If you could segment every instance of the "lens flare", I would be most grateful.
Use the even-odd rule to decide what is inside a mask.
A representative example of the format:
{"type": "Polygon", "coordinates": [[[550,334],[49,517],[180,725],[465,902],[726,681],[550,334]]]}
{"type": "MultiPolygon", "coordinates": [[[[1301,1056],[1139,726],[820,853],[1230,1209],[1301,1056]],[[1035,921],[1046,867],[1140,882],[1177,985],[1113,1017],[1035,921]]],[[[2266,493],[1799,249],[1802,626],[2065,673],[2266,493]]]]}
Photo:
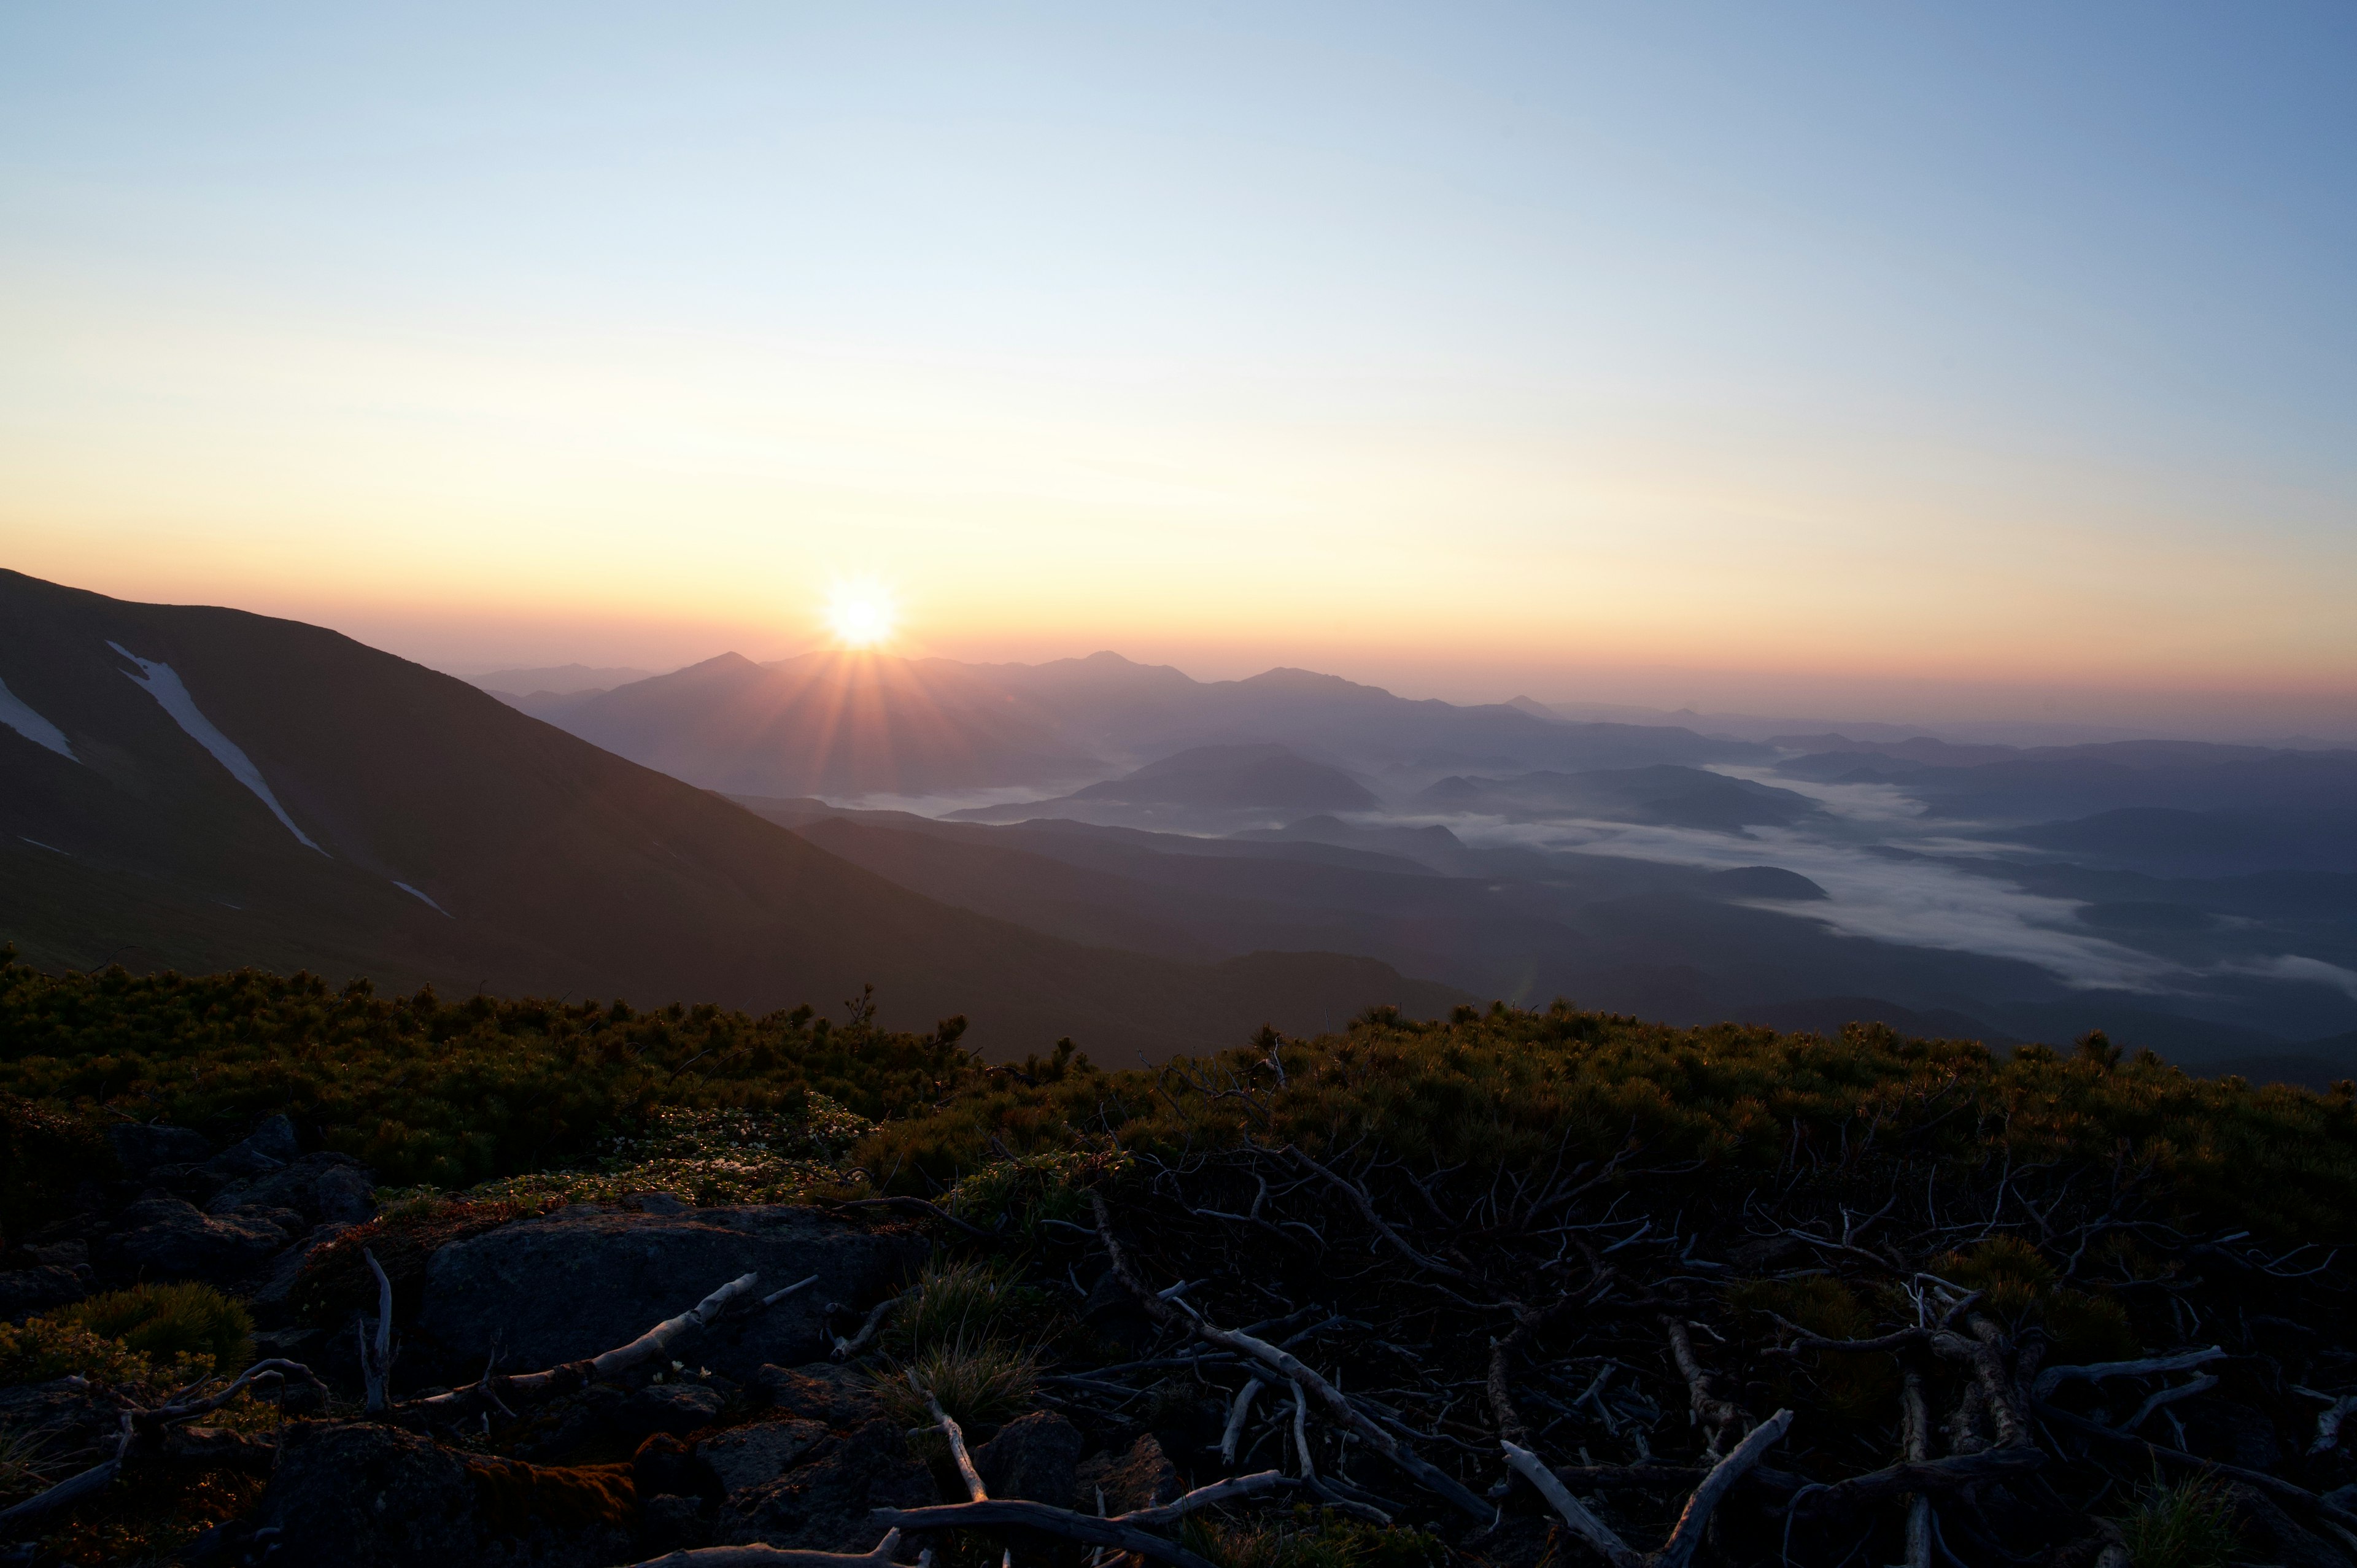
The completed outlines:
{"type": "Polygon", "coordinates": [[[823,615],[836,640],[845,647],[857,649],[875,647],[889,639],[897,623],[897,609],[888,590],[873,582],[838,584],[832,593],[823,615]]]}

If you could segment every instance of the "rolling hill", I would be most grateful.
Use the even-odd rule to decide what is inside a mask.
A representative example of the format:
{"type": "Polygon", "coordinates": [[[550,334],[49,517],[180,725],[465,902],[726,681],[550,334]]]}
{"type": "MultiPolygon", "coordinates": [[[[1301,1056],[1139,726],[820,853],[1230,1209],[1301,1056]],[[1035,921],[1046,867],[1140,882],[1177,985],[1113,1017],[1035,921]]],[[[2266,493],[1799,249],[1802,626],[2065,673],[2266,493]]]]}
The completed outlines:
{"type": "Polygon", "coordinates": [[[1376,1002],[1438,1011],[1459,996],[1363,959],[1322,953],[1251,953],[1204,965],[1055,939],[910,893],[723,799],[603,751],[459,682],[318,628],[224,609],[132,604],[0,572],[0,936],[46,967],[309,968],[336,980],[364,972],[382,983],[663,1001],[687,995],[756,1010],[835,1003],[873,983],[887,1023],[917,1027],[952,1012],[968,1015],[982,1048],[1021,1053],[1069,1034],[1106,1061],[1150,1059],[1274,1024],[1291,1030],[1325,1026],[1376,1002]]]}

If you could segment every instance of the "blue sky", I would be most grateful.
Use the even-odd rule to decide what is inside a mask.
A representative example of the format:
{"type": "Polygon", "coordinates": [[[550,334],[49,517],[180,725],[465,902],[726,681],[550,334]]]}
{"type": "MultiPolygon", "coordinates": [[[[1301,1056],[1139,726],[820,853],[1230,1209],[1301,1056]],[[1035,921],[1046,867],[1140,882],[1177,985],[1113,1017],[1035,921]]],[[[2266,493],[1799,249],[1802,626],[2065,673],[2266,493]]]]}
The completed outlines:
{"type": "Polygon", "coordinates": [[[2000,704],[2041,685],[2083,693],[2292,693],[2331,708],[2357,686],[2357,12],[2345,7],[1407,7],[221,6],[166,12],[102,5],[0,11],[0,548],[21,568],[140,597],[213,598],[328,621],[431,660],[677,660],[732,645],[770,655],[808,641],[827,585],[852,574],[888,585],[913,650],[1040,657],[1112,645],[1213,674],[1295,661],[1451,693],[1759,700],[1940,687],[2000,704]]]}

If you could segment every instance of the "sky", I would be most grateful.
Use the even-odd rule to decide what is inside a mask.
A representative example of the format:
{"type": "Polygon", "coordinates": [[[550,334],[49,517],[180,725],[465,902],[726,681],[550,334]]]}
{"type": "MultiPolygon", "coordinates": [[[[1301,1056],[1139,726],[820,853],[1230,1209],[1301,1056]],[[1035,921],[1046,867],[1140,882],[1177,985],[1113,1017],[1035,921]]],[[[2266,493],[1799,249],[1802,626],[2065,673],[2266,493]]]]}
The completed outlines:
{"type": "Polygon", "coordinates": [[[2255,6],[1026,5],[16,5],[0,8],[0,564],[130,598],[222,603],[320,622],[444,669],[579,662],[666,668],[729,649],[769,659],[824,643],[829,596],[870,583],[898,609],[897,650],[986,660],[1116,650],[1211,678],[1300,664],[1424,694],[1910,717],[2040,717],[2158,730],[2357,732],[2357,9],[2297,2],[2255,6]]]}

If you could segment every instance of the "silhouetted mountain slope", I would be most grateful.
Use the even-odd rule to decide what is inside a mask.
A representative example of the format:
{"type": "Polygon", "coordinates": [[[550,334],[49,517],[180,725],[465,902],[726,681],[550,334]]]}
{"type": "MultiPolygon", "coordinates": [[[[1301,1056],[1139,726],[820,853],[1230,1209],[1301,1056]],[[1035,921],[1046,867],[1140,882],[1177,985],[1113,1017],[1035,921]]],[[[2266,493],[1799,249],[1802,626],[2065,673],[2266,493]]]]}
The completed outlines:
{"type": "Polygon", "coordinates": [[[1075,792],[1073,799],[1181,806],[1207,810],[1259,809],[1317,811],[1365,811],[1380,804],[1374,795],[1340,769],[1308,760],[1282,746],[1264,744],[1197,747],[1075,792]]]}
{"type": "Polygon", "coordinates": [[[2277,867],[2357,872],[2357,809],[2268,816],[2224,811],[2198,811],[2165,807],[2127,807],[2073,820],[2010,829],[2004,837],[2037,847],[2101,863],[2181,872],[2218,874],[2277,867]]]}
{"type": "Polygon", "coordinates": [[[1587,818],[1732,832],[1751,825],[1788,825],[1821,814],[1815,803],[1795,792],[1691,768],[1660,765],[1641,768],[1566,773],[1539,771],[1505,779],[1451,777],[1431,786],[1416,799],[1438,811],[1496,815],[1511,819],[1587,818]]]}
{"type": "Polygon", "coordinates": [[[1059,815],[1115,823],[1128,820],[1173,826],[1205,826],[1243,812],[1265,822],[1271,813],[1372,810],[1381,803],[1373,794],[1342,770],[1302,757],[1285,746],[1263,744],[1196,747],[1061,797],[972,809],[950,814],[953,821],[1009,822],[1059,815]]]}
{"type": "Polygon", "coordinates": [[[1243,681],[1200,682],[1168,666],[1147,666],[1105,652],[1033,666],[820,653],[762,667],[734,654],[596,696],[516,695],[515,704],[626,757],[705,786],[760,796],[938,794],[1016,784],[1096,781],[1133,770],[1139,763],[1202,746],[1277,744],[1352,767],[1404,766],[1432,772],[1452,768],[1598,768],[1762,757],[1766,749],[1672,727],[1572,724],[1506,704],[1471,705],[1403,699],[1380,689],[1298,670],[1274,670],[1243,681]]]}
{"type": "MultiPolygon", "coordinates": [[[[2171,741],[2136,741],[2020,750],[1989,746],[1965,747],[1919,738],[1894,745],[1847,744],[1785,761],[1778,769],[1791,777],[1825,782],[1875,782],[1899,784],[1938,816],[2015,825],[2087,817],[2128,809],[2205,812],[2275,820],[2346,816],[2357,796],[2357,751],[2296,751],[2171,741]]],[[[1842,741],[1840,736],[1796,739],[1842,741]]]]}
{"type": "Polygon", "coordinates": [[[1456,992],[1402,979],[1367,960],[1294,951],[1203,967],[1065,942],[909,893],[730,803],[531,720],[478,690],[319,628],[224,609],[128,604],[0,572],[0,676],[18,706],[55,729],[63,750],[28,737],[29,718],[0,728],[0,932],[39,963],[89,965],[119,954],[145,965],[315,967],[336,978],[361,972],[386,982],[661,1000],[690,995],[757,1009],[834,1002],[873,982],[888,1019],[917,1026],[954,1011],[969,1015],[983,1046],[1021,1051],[1070,1033],[1105,1059],[1140,1059],[1240,1036],[1265,1020],[1290,1030],[1323,1026],[1374,1002],[1445,1009],[1456,992]]]}
{"type": "Polygon", "coordinates": [[[1088,779],[1103,771],[1094,759],[1066,747],[1049,724],[946,661],[912,662],[872,654],[813,654],[764,667],[733,653],[547,711],[550,721],[612,752],[704,787],[748,795],[924,793],[949,789],[1088,779]]]}

